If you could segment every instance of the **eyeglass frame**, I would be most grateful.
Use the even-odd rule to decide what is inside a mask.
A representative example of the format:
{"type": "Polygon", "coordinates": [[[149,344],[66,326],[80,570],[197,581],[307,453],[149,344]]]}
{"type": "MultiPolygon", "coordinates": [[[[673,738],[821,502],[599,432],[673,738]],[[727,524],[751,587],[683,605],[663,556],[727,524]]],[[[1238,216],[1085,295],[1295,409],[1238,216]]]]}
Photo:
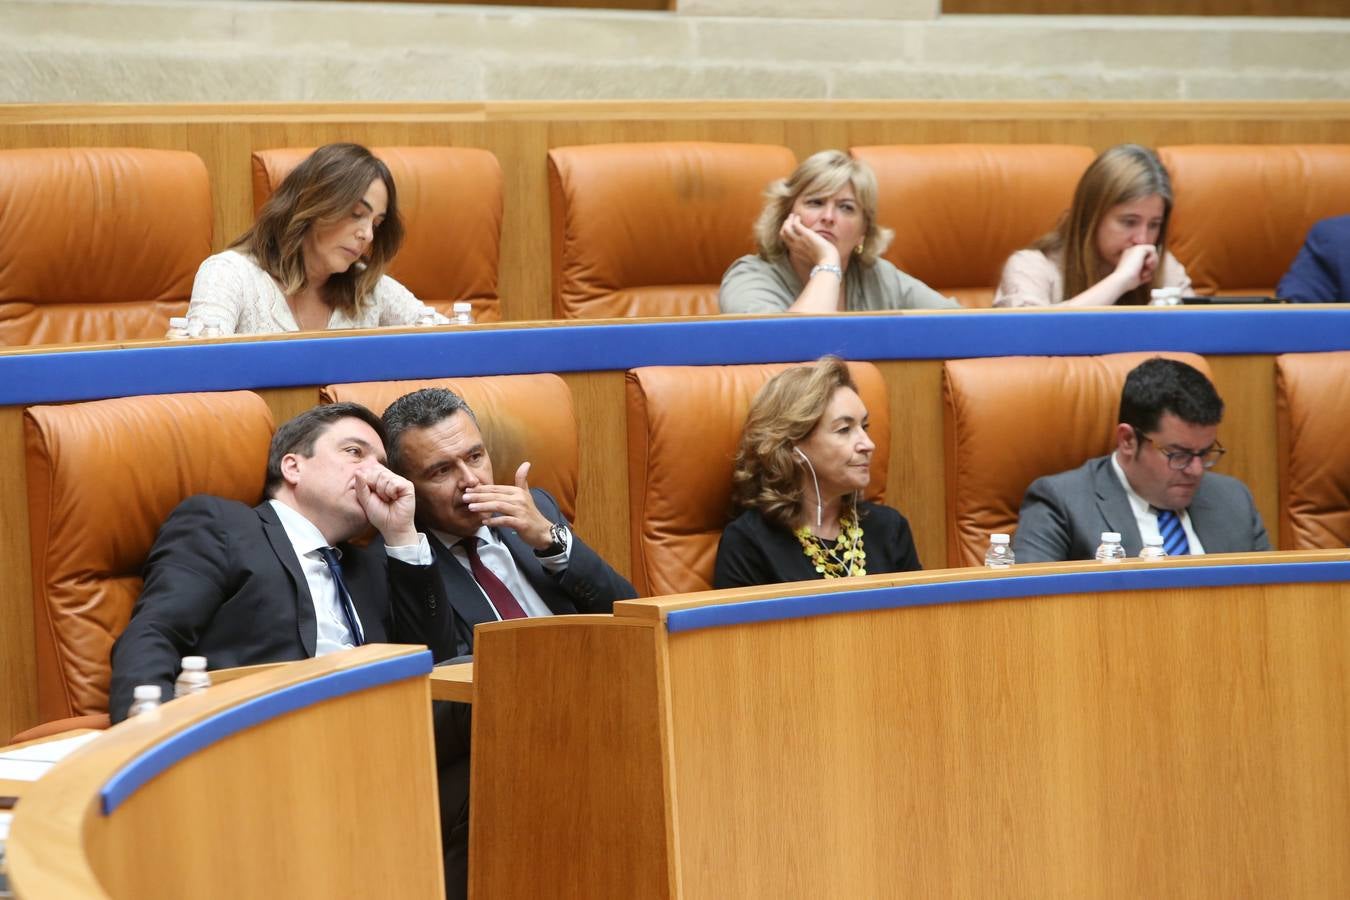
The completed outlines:
{"type": "Polygon", "coordinates": [[[1214,468],[1228,451],[1217,440],[1210,447],[1203,451],[1197,452],[1184,449],[1178,450],[1166,450],[1151,438],[1146,435],[1136,426],[1130,426],[1138,442],[1149,442],[1166,458],[1170,469],[1174,471],[1183,471],[1188,468],[1192,459],[1198,459],[1201,463],[1203,469],[1207,471],[1214,468]],[[1184,458],[1184,462],[1178,466],[1174,460],[1184,458]],[[1212,453],[1212,461],[1206,459],[1212,453]]]}

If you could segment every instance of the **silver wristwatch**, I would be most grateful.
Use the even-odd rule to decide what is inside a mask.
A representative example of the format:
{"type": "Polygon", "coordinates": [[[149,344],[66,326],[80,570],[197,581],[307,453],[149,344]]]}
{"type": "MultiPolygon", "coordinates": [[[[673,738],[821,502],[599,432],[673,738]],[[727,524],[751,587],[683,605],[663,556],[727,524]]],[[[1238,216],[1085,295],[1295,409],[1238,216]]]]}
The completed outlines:
{"type": "Polygon", "coordinates": [[[562,523],[554,523],[550,529],[551,542],[546,548],[533,550],[537,557],[547,557],[556,556],[564,552],[567,546],[568,527],[562,523]]]}

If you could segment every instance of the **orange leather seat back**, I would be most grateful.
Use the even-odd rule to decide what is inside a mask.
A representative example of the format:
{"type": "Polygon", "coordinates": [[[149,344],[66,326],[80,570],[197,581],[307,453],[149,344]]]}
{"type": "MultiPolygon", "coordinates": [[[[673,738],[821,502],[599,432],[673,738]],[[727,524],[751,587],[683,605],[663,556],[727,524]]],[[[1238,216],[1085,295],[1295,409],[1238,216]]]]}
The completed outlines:
{"type": "Polygon", "coordinates": [[[723,274],[735,259],[756,250],[751,229],[763,206],[763,193],[770,182],[789,175],[797,163],[791,151],[781,146],[674,142],[599,145],[555,148],[548,153],[550,196],[554,312],[560,318],[704,315],[718,313],[717,295],[723,274]]]}
{"type": "Polygon", "coordinates": [[[1277,438],[1280,508],[1280,550],[1345,548],[1350,545],[1350,430],[1345,426],[1350,419],[1350,351],[1284,355],[1276,360],[1277,438]]]}
{"type": "Polygon", "coordinates": [[[193,152],[117,148],[44,148],[0,151],[0,344],[20,345],[164,338],[169,317],[184,314],[197,268],[211,252],[212,222],[210,190],[205,165],[193,152]]]}
{"type": "Polygon", "coordinates": [[[1113,432],[1118,420],[1120,393],[1127,373],[1145,360],[1159,355],[1183,361],[1212,378],[1206,360],[1193,354],[1141,352],[1089,357],[1007,357],[948,361],[944,365],[944,418],[949,566],[981,566],[991,533],[1015,531],[1023,495],[1035,478],[1076,468],[1091,458],[1103,455],[1115,447],[1113,432]]]}
{"type": "MultiPolygon", "coordinates": [[[[734,460],[753,397],[770,377],[789,366],[781,364],[700,367],[666,366],[638,368],[626,373],[630,514],[634,584],[640,595],[661,595],[710,589],[721,530],[735,515],[731,491],[734,460]]],[[[870,416],[870,434],[876,444],[867,499],[882,501],[886,482],[890,441],[890,421],[887,388],[880,371],[871,363],[850,362],[848,367],[870,416]]]]}
{"type": "Polygon", "coordinates": [[[575,523],[579,464],[578,437],[570,390],[561,378],[552,374],[512,375],[338,384],[321,389],[322,402],[352,401],[363,404],[380,416],[396,398],[425,387],[445,387],[465,399],[474,412],[492,462],[496,482],[510,485],[520,463],[530,461],[529,486],[544,488],[555,498],[564,514],[575,523]]]}
{"type": "MultiPolygon", "coordinates": [[[[497,321],[502,319],[497,287],[503,202],[503,174],[495,155],[484,149],[437,147],[379,147],[370,150],[388,166],[396,184],[400,212],[405,226],[405,241],[387,272],[419,298],[448,316],[455,301],[472,301],[476,321],[497,321]]],[[[255,151],[252,155],[254,213],[258,212],[286,176],[315,148],[287,148],[255,151]]]]}
{"type": "Polygon", "coordinates": [[[261,499],[273,420],[262,398],[247,392],[147,396],[28,408],[24,420],[34,596],[39,715],[43,720],[107,712],[111,647],[126,625],[141,587],[142,567],[162,523],[179,502],[192,494],[208,493],[256,505],[261,499]]]}
{"type": "Polygon", "coordinates": [[[879,183],[878,223],[896,232],[884,258],[944,295],[952,296],[968,307],[990,307],[1007,257],[1053,229],[1070,205],[1077,182],[1096,155],[1090,147],[1073,145],[957,144],[853,147],[849,153],[872,166],[879,183]]]}
{"type": "Polygon", "coordinates": [[[1176,200],[1170,225],[1169,248],[1185,266],[1197,292],[1242,295],[1274,295],[1277,284],[1288,269],[1313,223],[1329,216],[1350,213],[1350,145],[1191,145],[1159,148],[1159,156],[1170,173],[1176,200]]]}

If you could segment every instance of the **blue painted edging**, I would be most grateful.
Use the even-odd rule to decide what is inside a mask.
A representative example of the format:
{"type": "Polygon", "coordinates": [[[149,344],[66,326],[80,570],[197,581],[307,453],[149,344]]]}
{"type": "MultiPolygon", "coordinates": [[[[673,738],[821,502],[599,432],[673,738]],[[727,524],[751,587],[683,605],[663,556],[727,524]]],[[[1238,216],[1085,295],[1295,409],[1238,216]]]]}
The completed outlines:
{"type": "Polygon", "coordinates": [[[153,777],[191,755],[238,732],[283,715],[335,697],[429,673],[432,668],[431,652],[423,651],[326,675],[261,696],[221,712],[174,735],[128,762],[106,782],[100,793],[102,814],[108,816],[153,777]]]}
{"type": "Polygon", "coordinates": [[[1311,352],[1350,349],[1350,310],[1286,308],[1258,310],[1190,309],[1091,312],[1067,311],[1023,314],[993,311],[940,315],[777,316],[761,318],[473,330],[440,329],[427,332],[27,354],[0,357],[0,405],[22,405],[177,392],[240,390],[353,382],[542,372],[611,371],[651,365],[705,365],[800,361],[833,352],[857,360],[942,359],[1016,355],[1091,355],[1128,351],[1170,350],[1212,354],[1311,352]]]}
{"type": "Polygon", "coordinates": [[[792,619],[830,614],[977,601],[1109,591],[1350,581],[1350,561],[1316,563],[1282,563],[1126,570],[1108,568],[1098,571],[1066,574],[1036,575],[890,587],[770,599],[671,611],[667,615],[667,629],[671,633],[707,628],[792,619]]]}

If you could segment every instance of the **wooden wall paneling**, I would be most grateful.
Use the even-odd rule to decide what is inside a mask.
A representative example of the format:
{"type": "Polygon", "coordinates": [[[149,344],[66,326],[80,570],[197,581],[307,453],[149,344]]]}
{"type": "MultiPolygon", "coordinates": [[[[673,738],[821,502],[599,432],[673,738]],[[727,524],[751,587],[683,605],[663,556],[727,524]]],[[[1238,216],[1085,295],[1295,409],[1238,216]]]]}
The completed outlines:
{"type": "Polygon", "coordinates": [[[627,441],[626,404],[623,371],[585,373],[569,373],[562,376],[570,388],[578,427],[580,462],[578,485],[578,532],[588,545],[620,573],[631,579],[631,557],[627,471],[627,441]]]}
{"type": "Polygon", "coordinates": [[[941,568],[947,565],[947,534],[945,504],[945,467],[942,392],[942,360],[906,360],[902,361],[883,361],[876,363],[886,382],[890,404],[891,439],[886,501],[909,519],[919,557],[926,568],[941,568]]]}
{"type": "Polygon", "coordinates": [[[1341,896],[1350,890],[1350,856],[1341,851],[1350,829],[1350,782],[1344,764],[1350,682],[1344,660],[1350,649],[1345,584],[1319,584],[1128,591],[952,604],[699,629],[670,635],[668,667],[685,896],[1026,896],[1341,896]]]}
{"type": "Polygon", "coordinates": [[[23,422],[23,410],[18,407],[0,407],[0,574],[0,643],[0,742],[6,742],[13,734],[37,724],[37,693],[33,597],[23,422]]]}
{"type": "Polygon", "coordinates": [[[318,405],[321,385],[286,388],[276,388],[257,390],[256,392],[267,404],[273,416],[274,429],[300,413],[318,405]]]}
{"type": "Polygon", "coordinates": [[[1219,430],[1219,440],[1229,450],[1215,471],[1238,478],[1250,489],[1267,530],[1272,548],[1279,548],[1279,515],[1278,466],[1276,437],[1275,357],[1268,355],[1219,356],[1211,354],[1205,358],[1210,365],[1216,387],[1225,402],[1225,415],[1219,430]]]}

